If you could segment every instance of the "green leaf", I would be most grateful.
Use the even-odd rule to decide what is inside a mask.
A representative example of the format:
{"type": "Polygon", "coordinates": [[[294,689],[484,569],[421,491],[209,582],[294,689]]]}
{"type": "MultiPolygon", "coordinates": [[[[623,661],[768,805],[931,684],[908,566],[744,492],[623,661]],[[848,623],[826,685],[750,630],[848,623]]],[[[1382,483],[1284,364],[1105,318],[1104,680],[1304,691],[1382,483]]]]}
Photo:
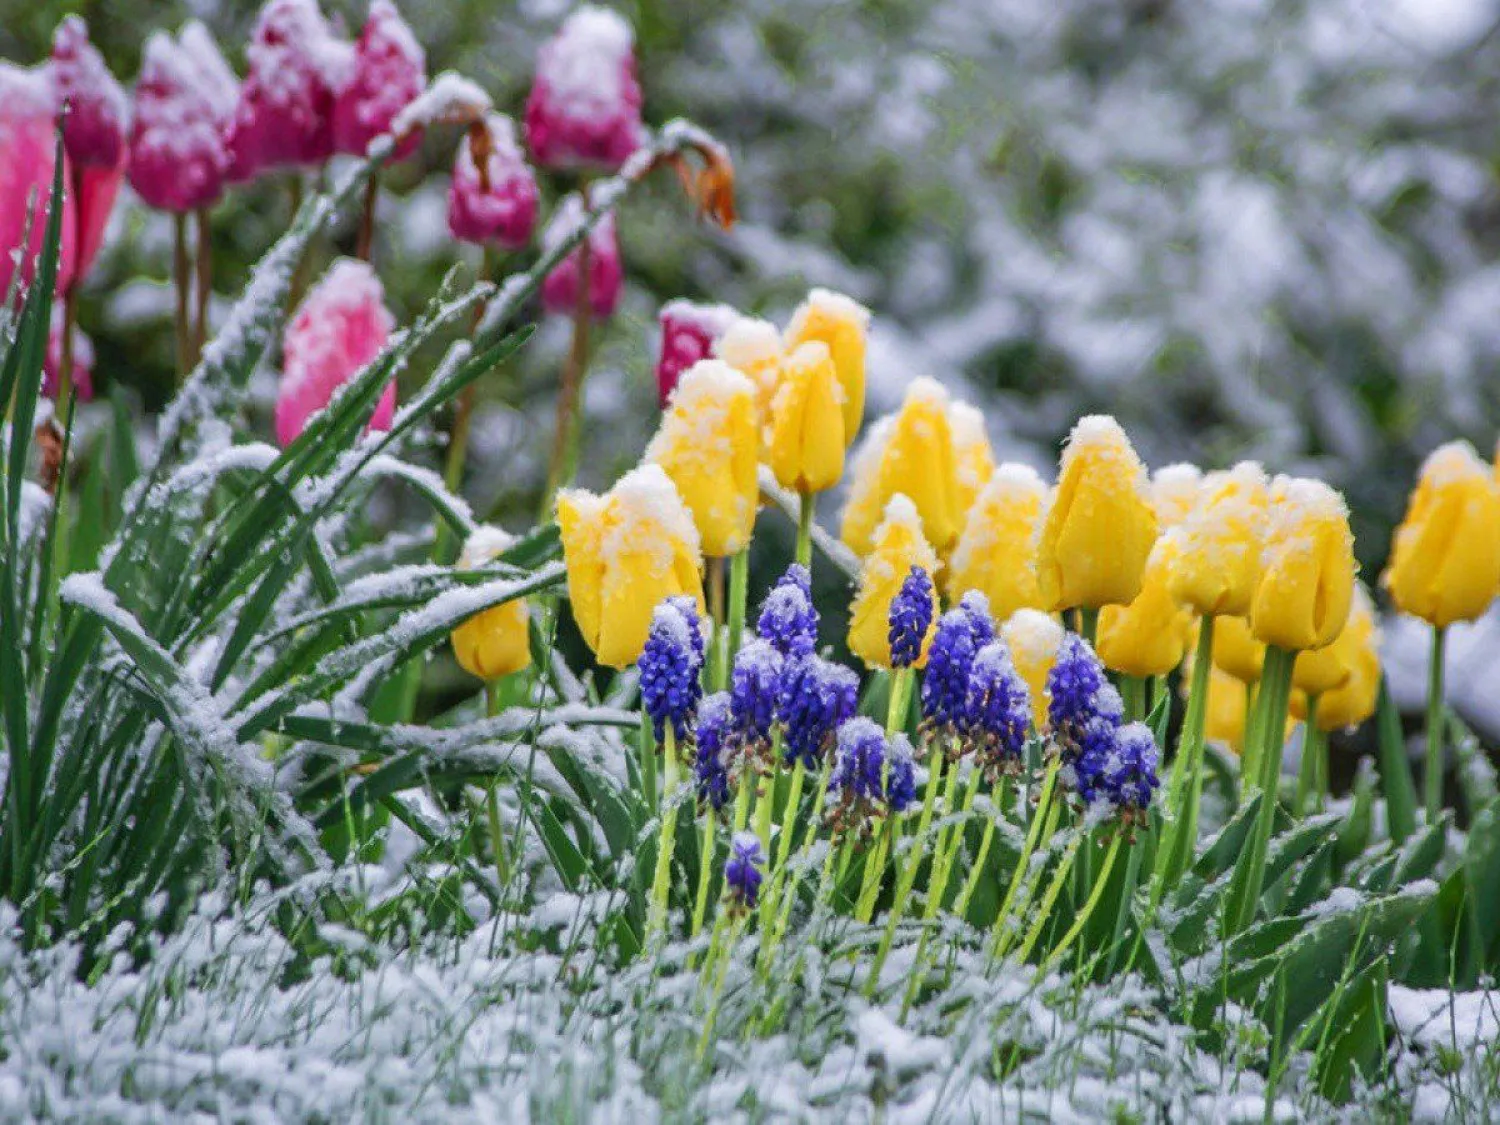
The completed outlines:
{"type": "Polygon", "coordinates": [[[1400,716],[1390,696],[1387,682],[1382,678],[1377,710],[1377,728],[1381,782],[1386,801],[1388,830],[1391,838],[1399,844],[1415,831],[1417,800],[1402,733],[1400,716]]]}

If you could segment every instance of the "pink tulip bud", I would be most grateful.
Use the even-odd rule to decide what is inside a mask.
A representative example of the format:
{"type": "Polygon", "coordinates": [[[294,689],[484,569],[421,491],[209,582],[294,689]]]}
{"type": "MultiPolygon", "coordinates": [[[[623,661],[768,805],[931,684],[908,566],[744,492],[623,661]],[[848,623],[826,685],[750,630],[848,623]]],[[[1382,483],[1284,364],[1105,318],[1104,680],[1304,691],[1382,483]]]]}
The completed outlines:
{"type": "MultiPolygon", "coordinates": [[[[339,389],[353,378],[381,352],[395,324],[393,315],[385,308],[381,283],[368,263],[351,259],[339,259],[308,294],[289,325],[283,341],[283,373],[275,410],[276,438],[285,447],[297,438],[313,415],[325,408],[339,389]]],[[[369,426],[375,430],[389,429],[394,414],[396,389],[394,382],[387,386],[377,404],[369,426]]]]}
{"type": "Polygon", "coordinates": [[[248,51],[248,70],[226,138],[230,157],[229,181],[242,182],[272,168],[321,165],[333,152],[334,92],[345,85],[353,66],[353,47],[335,36],[314,0],[270,0],[261,11],[248,51]]]}
{"type": "Polygon", "coordinates": [[[128,169],[131,185],[149,206],[177,214],[212,205],[221,195],[229,160],[222,134],[233,114],[237,97],[237,84],[207,30],[199,23],[189,22],[175,39],[163,32],[154,32],[147,40],[135,93],[135,108],[128,169]]]}
{"type": "MultiPolygon", "coordinates": [[[[595,319],[606,319],[612,315],[618,303],[623,282],[623,271],[613,215],[608,213],[595,224],[586,239],[589,252],[587,288],[588,301],[595,319]]],[[[541,294],[544,308],[550,312],[571,315],[576,313],[582,246],[567,255],[544,279],[541,294]]],[[[544,253],[557,246],[579,228],[584,218],[584,208],[578,195],[569,195],[562,200],[542,236],[542,248],[544,253]]]]}
{"type": "Polygon", "coordinates": [[[589,166],[615,170],[642,144],[641,91],[636,79],[632,32],[623,19],[612,11],[586,5],[572,12],[554,38],[539,49],[534,84],[527,102],[525,120],[528,144],[538,165],[549,168],[589,166]]]}
{"type": "MultiPolygon", "coordinates": [[[[355,48],[352,74],[337,95],[333,116],[334,150],[362,157],[373,139],[387,132],[398,113],[426,89],[425,53],[391,0],[372,0],[367,21],[355,48]]],[[[421,136],[415,132],[396,149],[393,159],[405,159],[415,151],[421,136]]]]}
{"type": "MultiPolygon", "coordinates": [[[[44,68],[24,69],[0,61],[0,165],[0,301],[8,292],[18,269],[22,285],[29,284],[34,275],[44,240],[54,173],[56,99],[50,73],[44,68]]],[[[61,225],[62,241],[56,288],[63,292],[72,282],[75,253],[73,203],[67,199],[61,225]]],[[[70,175],[64,171],[65,185],[70,175]]]]}
{"type": "Polygon", "coordinates": [[[660,311],[661,342],[657,368],[657,376],[660,407],[665,408],[682,372],[713,354],[713,345],[740,315],[732,308],[721,304],[701,304],[679,299],[668,302],[660,311]]]}
{"type": "MultiPolygon", "coordinates": [[[[73,344],[71,381],[74,395],[82,402],[92,401],[94,393],[92,375],[95,359],[92,340],[75,325],[73,329],[73,344]]],[[[56,400],[62,369],[63,310],[60,305],[54,303],[43,369],[43,395],[56,400]]]]}
{"type": "Polygon", "coordinates": [[[491,113],[477,130],[470,130],[459,149],[449,194],[448,222],[450,231],[457,240],[483,244],[494,243],[509,251],[523,248],[530,242],[536,222],[538,199],[537,182],[517,143],[514,125],[509,117],[491,113]]]}
{"type": "Polygon", "coordinates": [[[79,167],[100,166],[114,168],[124,160],[128,105],[123,89],[110,72],[98,50],[89,42],[86,23],[78,16],[69,16],[59,24],[54,34],[51,68],[59,109],[65,104],[70,109],[64,125],[64,141],[70,162],[79,167]]]}

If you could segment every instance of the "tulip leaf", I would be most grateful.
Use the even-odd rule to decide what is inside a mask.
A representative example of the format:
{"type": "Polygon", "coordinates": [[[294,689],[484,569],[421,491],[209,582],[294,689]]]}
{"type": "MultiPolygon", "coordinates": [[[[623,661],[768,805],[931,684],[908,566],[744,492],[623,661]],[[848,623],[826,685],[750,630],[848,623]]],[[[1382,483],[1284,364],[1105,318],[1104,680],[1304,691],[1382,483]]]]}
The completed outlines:
{"type": "Polygon", "coordinates": [[[1377,727],[1381,781],[1386,803],[1388,829],[1391,839],[1399,843],[1415,832],[1417,800],[1402,733],[1400,716],[1390,696],[1388,684],[1382,679],[1377,708],[1377,727]]]}

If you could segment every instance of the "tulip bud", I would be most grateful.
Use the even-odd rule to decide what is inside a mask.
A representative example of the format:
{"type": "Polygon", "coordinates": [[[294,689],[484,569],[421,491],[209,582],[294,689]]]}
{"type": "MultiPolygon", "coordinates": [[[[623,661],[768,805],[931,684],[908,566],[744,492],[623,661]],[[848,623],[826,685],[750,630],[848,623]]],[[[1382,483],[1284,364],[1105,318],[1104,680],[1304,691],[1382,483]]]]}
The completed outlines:
{"type": "Polygon", "coordinates": [[[456,240],[480,244],[493,244],[507,250],[520,250],[530,243],[537,218],[538,188],[534,174],[526,162],[516,139],[513,121],[503,114],[488,114],[482,123],[470,128],[459,148],[449,190],[448,211],[449,231],[456,240]]]}
{"type": "MultiPolygon", "coordinates": [[[[332,124],[334,151],[363,157],[371,141],[389,131],[397,115],[427,88],[425,53],[392,0],[371,0],[367,21],[354,48],[352,66],[334,101],[332,124]]],[[[399,161],[412,155],[420,142],[420,135],[415,132],[401,141],[392,156],[399,161]]]]}
{"type": "Polygon", "coordinates": [[[222,193],[229,162],[223,134],[233,114],[238,94],[236,81],[204,26],[193,21],[184,26],[176,40],[164,32],[155,32],[147,39],[135,92],[135,105],[127,175],[137,194],[152,208],[181,214],[212,205],[222,193]]]}
{"type": "Polygon", "coordinates": [[[956,501],[960,531],[964,527],[977,498],[991,478],[996,467],[982,412],[970,404],[960,401],[955,401],[950,404],[948,418],[953,439],[956,489],[956,501]]]}
{"type": "Polygon", "coordinates": [[[1086,416],[1076,424],[1063,451],[1057,487],[1041,531],[1038,553],[1038,589],[1045,605],[1054,610],[1130,603],[1140,592],[1145,563],[1158,535],[1157,519],[1150,503],[1147,474],[1124,432],[1113,418],[1103,415],[1086,416]]]}
{"type": "MultiPolygon", "coordinates": [[[[1298,670],[1306,656],[1334,653],[1348,673],[1338,687],[1320,693],[1315,722],[1322,731],[1332,731],[1358,726],[1375,712],[1381,682],[1380,635],[1373,604],[1363,585],[1359,583],[1355,589],[1348,622],[1334,643],[1318,653],[1298,655],[1298,670]]],[[[1291,702],[1292,713],[1303,720],[1306,716],[1306,698],[1293,694],[1291,702]]]]}
{"type": "Polygon", "coordinates": [[[921,516],[924,536],[940,554],[951,549],[957,537],[961,515],[947,392],[934,380],[923,377],[911,382],[899,413],[876,422],[852,462],[852,486],[842,519],[841,538],[860,557],[869,552],[876,527],[882,520],[890,498],[899,493],[908,496],[921,516]]]}
{"type": "MultiPolygon", "coordinates": [[[[623,272],[613,213],[602,216],[593,226],[586,238],[589,253],[587,287],[588,302],[594,317],[601,320],[609,318],[617,308],[623,282],[623,272]]],[[[576,312],[582,252],[581,246],[572,251],[544,279],[541,292],[543,306],[548,312],[571,316],[576,312]]],[[[571,236],[585,220],[585,209],[579,196],[571,193],[562,200],[542,235],[542,250],[547,253],[571,236]]]]}
{"type": "Polygon", "coordinates": [[[659,405],[665,409],[682,373],[700,361],[713,355],[715,343],[740,316],[730,306],[719,304],[699,304],[679,299],[664,304],[659,314],[661,337],[656,373],[657,377],[659,405]]]}
{"type": "MultiPolygon", "coordinates": [[[[47,69],[23,69],[0,61],[0,195],[0,301],[8,293],[18,264],[22,286],[33,279],[45,236],[54,172],[56,103],[47,69]]],[[[74,200],[64,197],[61,224],[62,241],[56,288],[63,292],[71,281],[74,256],[74,200]]],[[[65,166],[64,183],[70,178],[65,166]]]]}
{"type": "Polygon", "coordinates": [[[1197,500],[1202,474],[1196,466],[1188,463],[1176,463],[1159,468],[1151,475],[1151,502],[1157,517],[1159,527],[1163,532],[1182,523],[1197,500]]]}
{"type": "Polygon", "coordinates": [[[677,386],[656,435],[646,449],[644,460],[662,466],[695,519],[705,557],[728,557],[744,549],[750,541],[758,505],[759,432],[757,427],[754,386],[748,378],[721,361],[708,359],[691,366],[677,386]]]}
{"type": "Polygon", "coordinates": [[[1172,596],[1201,616],[1246,616],[1259,579],[1266,533],[1268,497],[1265,475],[1259,464],[1246,461],[1225,472],[1211,472],[1204,477],[1198,491],[1198,499],[1182,521],[1178,535],[1182,547],[1170,574],[1169,585],[1172,596]]]}
{"type": "Polygon", "coordinates": [[[1036,566],[1037,535],[1049,489],[1033,469],[1020,463],[1004,463],[997,467],[975,501],[951,557],[946,586],[950,601],[956,601],[969,589],[985,594],[996,618],[1003,621],[1022,608],[1040,608],[1042,604],[1037,587],[1036,566]]]}
{"type": "MultiPolygon", "coordinates": [[[[91,339],[74,324],[73,336],[71,382],[73,394],[83,403],[93,400],[92,370],[95,362],[95,355],[91,339]]],[[[61,305],[54,302],[51,312],[48,342],[44,360],[43,395],[55,400],[58,392],[63,360],[62,333],[64,317],[61,305]]]]}
{"type": "Polygon", "coordinates": [[[1262,674],[1266,646],[1252,635],[1248,619],[1241,617],[1218,617],[1215,622],[1212,644],[1212,657],[1215,667],[1246,684],[1258,683],[1262,674]]]}
{"type": "Polygon", "coordinates": [[[1390,563],[1383,580],[1397,609],[1440,627],[1479,617],[1491,603],[1500,584],[1500,492],[1491,473],[1467,442],[1453,442],[1436,449],[1425,461],[1402,524],[1395,532],[1390,563]]]}
{"type": "Polygon", "coordinates": [[[1046,726],[1050,699],[1048,680],[1066,633],[1053,616],[1030,608],[1017,610],[1006,620],[1000,631],[1001,638],[1009,649],[1016,669],[1027,685],[1031,702],[1033,723],[1038,731],[1046,726]]]}
{"type": "MultiPolygon", "coordinates": [[[[479,612],[452,631],[451,641],[457,661],[469,674],[486,681],[491,681],[523,669],[530,664],[528,602],[523,598],[516,598],[479,612]]],[[[491,526],[480,526],[469,536],[459,557],[457,569],[466,571],[481,567],[495,560],[514,544],[514,539],[502,530],[491,526]]]]}
{"type": "Polygon", "coordinates": [[[827,346],[819,341],[802,345],[786,357],[777,389],[772,399],[767,430],[767,461],[781,486],[806,494],[824,491],[837,483],[843,471],[845,446],[838,377],[827,346]]]}
{"type": "Polygon", "coordinates": [[[1166,675],[1179,666],[1193,638],[1193,616],[1168,593],[1168,577],[1179,548],[1174,534],[1159,538],[1147,561],[1140,594],[1127,606],[1107,606],[1100,610],[1096,645],[1099,656],[1108,668],[1127,676],[1144,677],[1166,675]]]}
{"type": "MultiPolygon", "coordinates": [[[[890,639],[892,606],[915,566],[931,576],[941,566],[936,553],[923,536],[921,520],[912,501],[898,492],[888,501],[883,521],[875,531],[871,550],[864,560],[855,597],[851,607],[851,620],[848,637],[849,649],[869,666],[890,669],[893,665],[890,639]]],[[[923,630],[918,659],[911,665],[919,668],[925,665],[932,629],[930,620],[936,616],[937,596],[930,582],[925,587],[934,609],[923,630]]]]}
{"type": "Polygon", "coordinates": [[[841,394],[844,439],[846,446],[852,444],[858,432],[863,418],[866,376],[866,343],[870,314],[868,310],[846,296],[824,289],[813,289],[795,312],[785,332],[785,348],[789,352],[810,341],[820,341],[827,345],[836,371],[841,394]]]}
{"type": "Polygon", "coordinates": [[[68,108],[63,124],[65,150],[72,169],[69,187],[76,239],[71,282],[83,279],[102,245],[106,228],[125,170],[128,105],[124,91],[110,72],[100,54],[89,42],[86,24],[76,15],[66,18],[56,29],[50,65],[58,111],[68,108]]]}
{"type": "MultiPolygon", "coordinates": [[[[297,439],[313,415],[326,407],[338,390],[380,354],[396,322],[384,304],[382,284],[368,263],[340,258],[308,294],[287,328],[283,343],[283,372],[275,410],[277,439],[284,447],[297,439]]],[[[394,381],[388,384],[377,404],[368,428],[375,430],[389,429],[394,413],[396,389],[394,381]]]]}
{"type": "Polygon", "coordinates": [[[713,343],[713,354],[750,378],[756,384],[758,414],[763,426],[768,424],[771,414],[771,402],[779,386],[782,363],[785,357],[779,331],[769,322],[761,319],[739,316],[713,343]]]}
{"type": "Polygon", "coordinates": [[[646,464],[624,475],[609,492],[599,496],[582,490],[565,490],[558,495],[556,512],[561,535],[571,610],[584,638],[601,664],[623,669],[636,661],[642,652],[656,606],[669,597],[688,595],[703,609],[699,537],[691,516],[672,482],[659,465],[646,464]]]}
{"type": "Polygon", "coordinates": [[[1356,568],[1346,506],[1341,496],[1323,482],[1302,478],[1278,477],[1272,484],[1262,572],[1253,596],[1250,614],[1251,631],[1259,641],[1290,651],[1320,648],[1332,642],[1344,626],[1349,610],[1356,568]]]}
{"type": "Polygon", "coordinates": [[[614,12],[586,5],[572,12],[555,36],[538,50],[534,83],[524,112],[528,144],[537,163],[546,168],[598,167],[614,172],[642,144],[641,91],[636,78],[632,29],[614,12]]]}

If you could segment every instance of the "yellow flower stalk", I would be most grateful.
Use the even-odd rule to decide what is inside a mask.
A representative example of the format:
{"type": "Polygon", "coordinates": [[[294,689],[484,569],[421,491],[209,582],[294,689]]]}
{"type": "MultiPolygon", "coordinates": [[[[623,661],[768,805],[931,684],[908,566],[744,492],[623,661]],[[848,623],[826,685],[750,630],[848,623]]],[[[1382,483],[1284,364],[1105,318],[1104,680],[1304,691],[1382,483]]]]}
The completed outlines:
{"type": "Polygon", "coordinates": [[[1198,488],[1197,499],[1180,523],[1181,548],[1168,581],[1173,596],[1201,617],[1247,616],[1260,575],[1268,518],[1268,487],[1263,469],[1255,462],[1241,462],[1229,470],[1206,474],[1198,488]]]}
{"type": "Polygon", "coordinates": [[[846,446],[853,443],[863,419],[866,373],[866,342],[870,317],[869,311],[848,297],[826,289],[814,288],[794,314],[785,332],[785,348],[789,353],[811,340],[827,345],[835,368],[841,393],[840,402],[843,420],[843,436],[846,446]]]}
{"type": "Polygon", "coordinates": [[[1083,418],[1075,425],[1062,454],[1058,484],[1041,530],[1037,559],[1039,592],[1045,606],[1054,610],[1129,604],[1140,592],[1147,557],[1157,539],[1158,523],[1150,501],[1147,474],[1124,432],[1112,417],[1097,414],[1083,418]]]}
{"type": "MultiPolygon", "coordinates": [[[[915,506],[907,496],[897,493],[887,504],[883,521],[875,531],[872,549],[864,559],[856,593],[852,606],[848,642],[850,650],[872,668],[891,668],[889,617],[891,604],[914,565],[921,567],[931,575],[937,575],[940,563],[936,553],[923,535],[922,524],[915,506]]],[[[922,642],[921,655],[914,667],[923,668],[935,628],[937,599],[934,587],[934,620],[922,642]]]]}
{"type": "MultiPolygon", "coordinates": [[[[491,681],[526,668],[530,662],[528,605],[524,598],[517,598],[481,611],[454,629],[450,638],[457,661],[468,673],[482,680],[491,681]]],[[[483,526],[476,529],[466,540],[457,563],[458,570],[472,570],[495,560],[514,543],[514,539],[500,528],[483,526]]]]}
{"type": "Polygon", "coordinates": [[[991,478],[996,467],[982,412],[971,404],[955,400],[949,407],[949,419],[953,442],[960,530],[965,526],[969,514],[979,495],[991,478]]]}
{"type": "Polygon", "coordinates": [[[950,560],[945,586],[950,602],[957,603],[964,593],[974,589],[986,595],[996,620],[1004,620],[1022,608],[1039,609],[1043,606],[1037,583],[1036,552],[1038,529],[1048,498],[1048,487],[1030,466],[1014,462],[998,465],[975,501],[950,560]]]}
{"type": "Polygon", "coordinates": [[[721,360],[702,360],[684,372],[661,419],[658,431],[646,450],[644,460],[662,466],[695,520],[704,556],[722,558],[740,553],[750,541],[758,505],[758,466],[760,442],[756,418],[755,389],[750,379],[721,360]]]}
{"type": "Polygon", "coordinates": [[[669,477],[659,465],[646,464],[624,475],[609,492],[599,496],[580,489],[560,492],[556,504],[572,611],[583,636],[600,662],[620,669],[637,660],[646,640],[654,610],[665,598],[687,594],[703,606],[699,536],[691,515],[669,477]]]}
{"type": "Polygon", "coordinates": [[[1055,617],[1037,610],[1027,608],[1017,610],[1006,619],[1000,630],[1001,637],[1009,649],[1017,672],[1027,684],[1031,701],[1034,725],[1039,732],[1046,727],[1048,710],[1047,677],[1056,661],[1058,650],[1065,636],[1064,630],[1055,617]]]}
{"type": "Polygon", "coordinates": [[[783,360],[781,380],[772,399],[766,437],[766,461],[780,484],[807,497],[836,485],[843,472],[846,443],[838,377],[827,345],[817,341],[801,345],[783,360]]]}
{"type": "Polygon", "coordinates": [[[947,554],[956,540],[962,515],[947,392],[935,380],[923,377],[910,383],[899,412],[876,423],[853,460],[851,489],[841,522],[841,539],[860,557],[870,552],[877,526],[883,521],[890,497],[901,493],[909,498],[920,515],[924,537],[939,554],[947,554]]]}
{"type": "Polygon", "coordinates": [[[742,317],[732,323],[714,345],[714,355],[749,378],[756,386],[757,415],[763,426],[769,421],[772,400],[779,384],[784,353],[779,332],[769,321],[748,317],[742,317]]]}
{"type": "Polygon", "coordinates": [[[1160,528],[1163,532],[1181,523],[1196,502],[1202,475],[1198,467],[1186,462],[1162,466],[1151,475],[1151,500],[1160,528]]]}
{"type": "Polygon", "coordinates": [[[1261,573],[1250,603],[1250,629],[1258,641],[1289,651],[1316,649],[1330,644],[1344,627],[1351,603],[1356,567],[1347,509],[1341,496],[1324,482],[1303,478],[1279,477],[1272,483],[1261,573]]]}
{"type": "Polygon", "coordinates": [[[1192,615],[1171,596],[1168,589],[1168,576],[1178,549],[1175,536],[1169,533],[1158,540],[1147,561],[1140,594],[1127,606],[1107,606],[1100,610],[1096,647],[1099,657],[1107,667],[1126,676],[1142,678],[1169,674],[1182,662],[1194,635],[1192,615]]]}

